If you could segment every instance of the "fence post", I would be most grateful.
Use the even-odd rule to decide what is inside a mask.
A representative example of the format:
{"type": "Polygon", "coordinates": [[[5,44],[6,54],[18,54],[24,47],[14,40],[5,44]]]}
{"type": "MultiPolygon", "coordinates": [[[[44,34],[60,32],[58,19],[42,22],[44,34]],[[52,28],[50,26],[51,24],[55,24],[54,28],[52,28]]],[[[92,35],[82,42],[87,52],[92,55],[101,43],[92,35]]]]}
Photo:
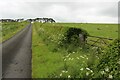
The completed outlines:
{"type": "Polygon", "coordinates": [[[85,45],[86,39],[85,35],[81,33],[80,32],[79,37],[80,43],[82,47],[85,45]]]}

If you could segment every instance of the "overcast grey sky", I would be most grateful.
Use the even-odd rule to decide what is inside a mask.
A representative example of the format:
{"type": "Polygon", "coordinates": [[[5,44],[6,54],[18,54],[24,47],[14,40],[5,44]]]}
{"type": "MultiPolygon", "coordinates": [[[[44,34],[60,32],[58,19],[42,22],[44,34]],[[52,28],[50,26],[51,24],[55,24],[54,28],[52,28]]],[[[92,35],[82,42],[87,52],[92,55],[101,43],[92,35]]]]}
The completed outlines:
{"type": "Polygon", "coordinates": [[[54,19],[58,22],[90,22],[95,23],[93,22],[100,23],[117,23],[118,21],[118,1],[120,0],[0,0],[0,18],[30,18],[45,17],[49,17],[54,19]]]}

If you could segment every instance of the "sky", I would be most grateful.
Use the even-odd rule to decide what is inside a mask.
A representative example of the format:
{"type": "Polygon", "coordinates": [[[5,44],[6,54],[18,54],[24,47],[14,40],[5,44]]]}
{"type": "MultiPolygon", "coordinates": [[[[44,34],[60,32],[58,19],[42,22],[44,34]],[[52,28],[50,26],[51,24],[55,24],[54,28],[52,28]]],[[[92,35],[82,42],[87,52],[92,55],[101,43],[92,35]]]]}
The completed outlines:
{"type": "Polygon", "coordinates": [[[118,23],[118,1],[120,0],[0,0],[0,19],[5,18],[13,18],[11,19],[20,18],[26,18],[24,19],[31,18],[38,18],[36,17],[44,18],[42,17],[52,18],[57,22],[67,22],[84,23],[118,23]]]}

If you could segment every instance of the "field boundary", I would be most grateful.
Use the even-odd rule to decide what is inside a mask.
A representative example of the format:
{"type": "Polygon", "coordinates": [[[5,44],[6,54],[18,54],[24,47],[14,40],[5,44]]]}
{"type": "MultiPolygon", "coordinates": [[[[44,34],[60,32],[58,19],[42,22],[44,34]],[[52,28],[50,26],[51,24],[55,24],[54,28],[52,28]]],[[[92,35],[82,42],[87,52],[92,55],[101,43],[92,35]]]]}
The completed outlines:
{"type": "Polygon", "coordinates": [[[112,41],[115,40],[112,38],[99,37],[99,36],[88,36],[88,38],[94,38],[94,39],[91,39],[89,40],[87,39],[87,41],[86,44],[90,45],[90,46],[93,46],[93,47],[99,47],[99,48],[102,48],[102,46],[108,46],[110,41],[112,41]],[[99,44],[97,45],[97,44],[99,44]],[[100,45],[98,46],[98,45],[100,45]]]}

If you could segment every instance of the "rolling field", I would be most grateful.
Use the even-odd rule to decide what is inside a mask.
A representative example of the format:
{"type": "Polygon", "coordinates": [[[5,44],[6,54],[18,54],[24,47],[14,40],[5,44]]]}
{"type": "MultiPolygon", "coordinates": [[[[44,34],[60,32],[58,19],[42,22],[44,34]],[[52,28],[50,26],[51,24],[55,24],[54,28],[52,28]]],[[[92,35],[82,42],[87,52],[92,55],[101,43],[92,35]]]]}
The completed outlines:
{"type": "Polygon", "coordinates": [[[119,78],[119,73],[120,75],[119,68],[117,65],[120,64],[119,61],[120,60],[117,56],[119,55],[117,51],[116,44],[116,41],[113,41],[118,38],[118,28],[117,24],[92,24],[64,23],[51,23],[53,24],[48,23],[44,24],[38,23],[33,23],[32,45],[32,77],[35,78],[104,78],[102,77],[108,78],[112,78],[116,77],[119,78]],[[87,45],[84,46],[86,47],[81,47],[79,46],[74,42],[70,44],[64,43],[63,41],[65,37],[66,31],[73,27],[75,28],[79,28],[83,29],[87,31],[89,35],[103,37],[108,38],[112,38],[113,40],[108,44],[112,44],[115,45],[115,46],[112,46],[106,45],[104,49],[101,50],[101,48],[93,46],[87,45]],[[107,63],[101,63],[105,61],[106,61],[107,58],[107,63]],[[116,63],[116,59],[117,61],[119,63],[116,63]],[[116,50],[116,51],[113,51],[113,49],[116,50]],[[112,65],[114,66],[109,66],[112,65]]]}
{"type": "Polygon", "coordinates": [[[94,23],[96,24],[88,23],[87,24],[81,23],[82,24],[78,23],[60,23],[56,25],[59,25],[67,27],[70,27],[81,28],[85,30],[87,30],[88,33],[93,36],[96,36],[110,38],[115,38],[113,39],[118,38],[118,24],[100,24],[94,23]]]}
{"type": "Polygon", "coordinates": [[[5,23],[1,23],[1,30],[0,28],[1,32],[0,43],[5,41],[6,40],[7,40],[13,36],[18,32],[28,25],[28,23],[26,22],[3,22],[5,23]]]}

